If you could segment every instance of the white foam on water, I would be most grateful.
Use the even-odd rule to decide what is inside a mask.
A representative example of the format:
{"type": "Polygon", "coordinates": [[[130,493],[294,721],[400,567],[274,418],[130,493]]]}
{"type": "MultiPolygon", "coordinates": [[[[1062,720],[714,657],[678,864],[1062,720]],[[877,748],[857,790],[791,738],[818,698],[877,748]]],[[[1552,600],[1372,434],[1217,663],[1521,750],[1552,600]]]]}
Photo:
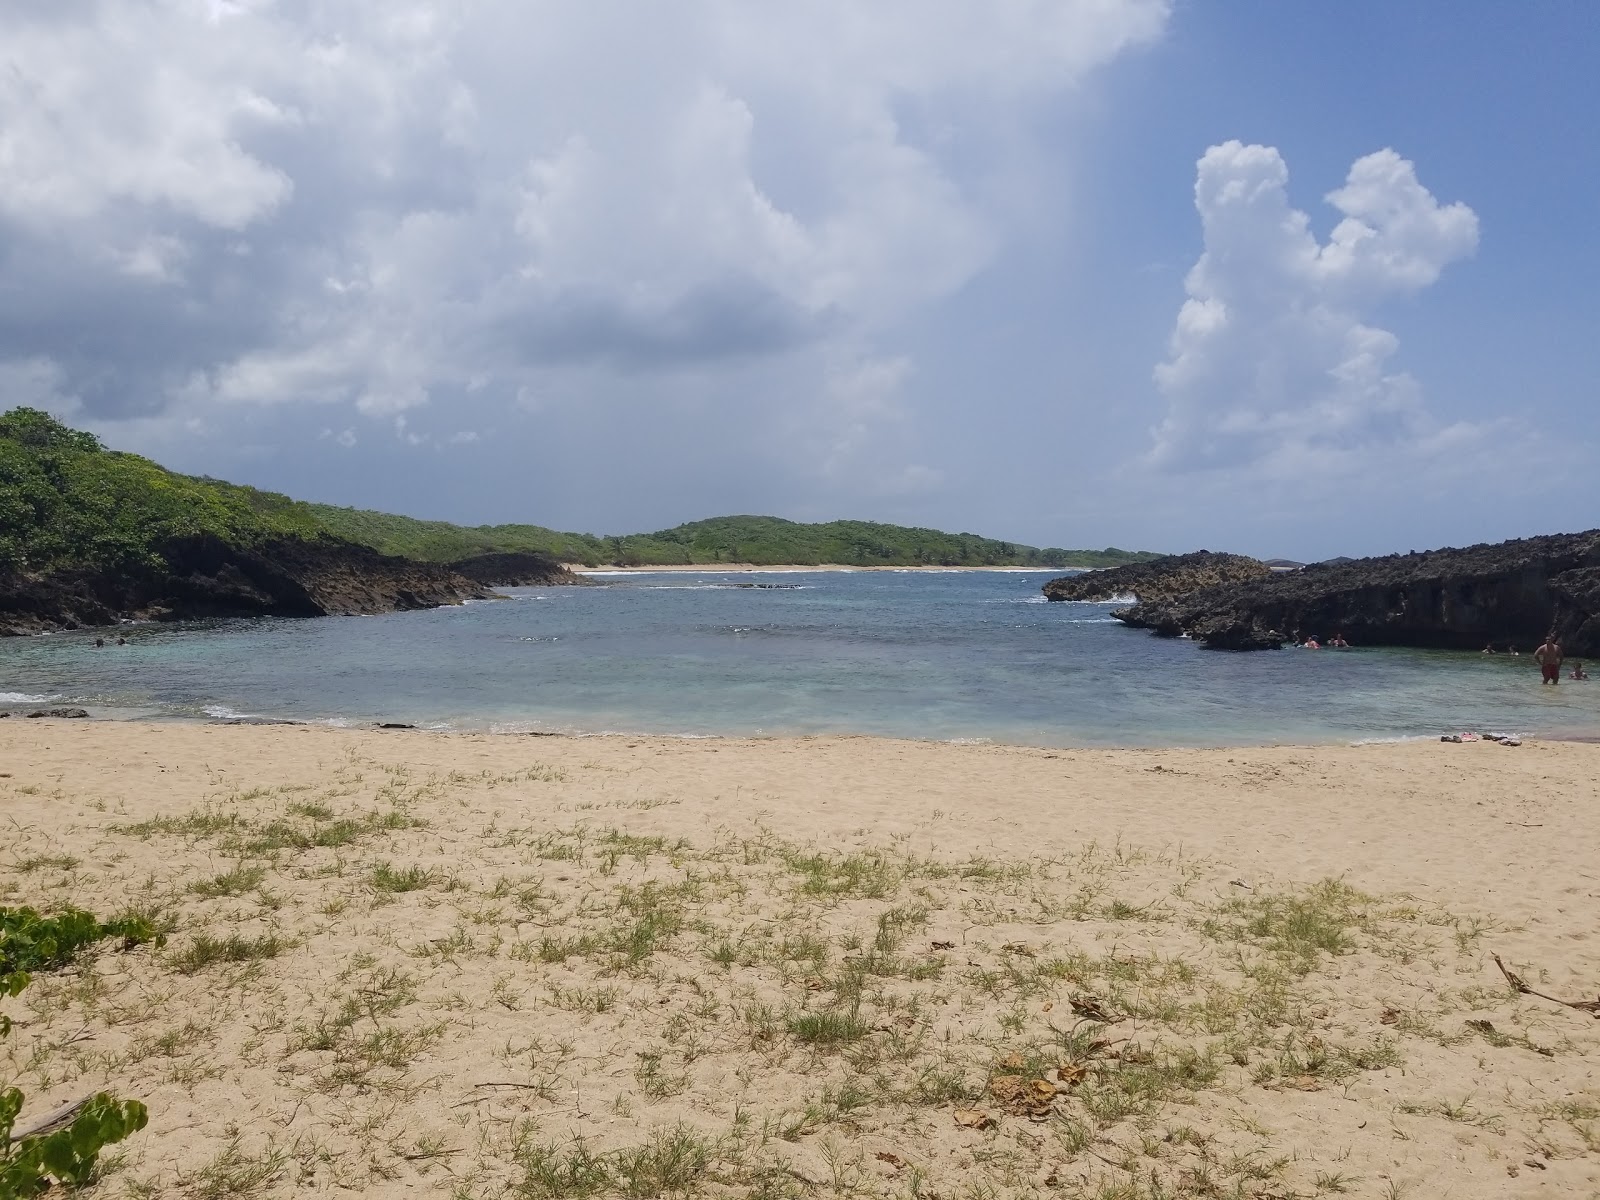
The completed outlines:
{"type": "Polygon", "coordinates": [[[35,695],[18,692],[0,692],[0,703],[11,704],[21,704],[44,703],[51,701],[54,697],[35,695]]]}
{"type": "Polygon", "coordinates": [[[202,712],[209,716],[219,719],[247,719],[260,716],[260,714],[241,712],[224,705],[210,705],[202,708],[202,712]]]}
{"type": "Polygon", "coordinates": [[[1431,742],[1437,740],[1437,735],[1391,735],[1389,736],[1373,736],[1354,740],[1349,744],[1353,746],[1372,745],[1403,744],[1415,742],[1431,742]]]}

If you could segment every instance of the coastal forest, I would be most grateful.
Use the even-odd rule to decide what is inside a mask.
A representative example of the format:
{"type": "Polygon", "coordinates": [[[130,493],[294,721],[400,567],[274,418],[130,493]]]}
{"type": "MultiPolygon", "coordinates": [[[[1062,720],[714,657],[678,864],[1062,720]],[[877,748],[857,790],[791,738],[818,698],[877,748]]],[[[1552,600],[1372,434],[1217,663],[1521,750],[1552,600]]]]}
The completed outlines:
{"type": "Polygon", "coordinates": [[[177,540],[209,536],[231,547],[252,548],[281,538],[340,540],[423,563],[451,563],[486,554],[530,553],[594,567],[732,563],[877,566],[983,566],[1104,567],[1151,559],[1155,554],[1105,550],[1046,549],[969,534],[857,521],[803,524],[766,516],[724,516],[650,533],[611,536],[565,533],[528,523],[470,527],[379,512],[311,503],[211,478],[180,475],[136,454],[108,450],[90,433],[74,430],[41,411],[18,407],[0,415],[0,569],[33,573],[71,567],[101,570],[160,569],[163,547],[177,540]]]}

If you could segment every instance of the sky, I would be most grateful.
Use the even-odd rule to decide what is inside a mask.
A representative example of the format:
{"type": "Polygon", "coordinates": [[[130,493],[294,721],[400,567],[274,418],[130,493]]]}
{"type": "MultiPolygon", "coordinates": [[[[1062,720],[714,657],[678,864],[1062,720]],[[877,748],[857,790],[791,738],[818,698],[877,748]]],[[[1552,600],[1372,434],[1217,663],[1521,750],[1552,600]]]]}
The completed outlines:
{"type": "Polygon", "coordinates": [[[329,502],[469,523],[528,522],[594,533],[643,532],[722,513],[886,520],[1063,547],[1208,548],[1304,559],[1397,551],[1593,527],[1599,491],[1600,220],[1600,4],[1437,0],[1301,5],[1255,0],[817,0],[785,6],[706,0],[647,5],[585,0],[10,0],[0,8],[0,405],[33,404],[169,466],[329,502]]]}

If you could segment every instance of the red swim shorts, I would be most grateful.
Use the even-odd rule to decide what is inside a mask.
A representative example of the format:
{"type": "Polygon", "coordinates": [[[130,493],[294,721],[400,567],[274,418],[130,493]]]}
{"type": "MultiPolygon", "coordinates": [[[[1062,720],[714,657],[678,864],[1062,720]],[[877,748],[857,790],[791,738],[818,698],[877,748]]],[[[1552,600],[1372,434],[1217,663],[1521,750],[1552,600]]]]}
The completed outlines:
{"type": "Polygon", "coordinates": [[[1543,681],[1550,682],[1555,682],[1559,680],[1560,676],[1560,663],[1546,662],[1541,665],[1542,677],[1543,681]]]}

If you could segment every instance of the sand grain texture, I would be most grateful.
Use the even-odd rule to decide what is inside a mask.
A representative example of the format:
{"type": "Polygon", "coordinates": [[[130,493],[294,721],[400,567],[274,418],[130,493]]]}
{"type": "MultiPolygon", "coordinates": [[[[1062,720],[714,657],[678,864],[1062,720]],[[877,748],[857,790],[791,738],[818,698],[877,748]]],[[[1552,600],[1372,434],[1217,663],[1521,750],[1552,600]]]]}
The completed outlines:
{"type": "Polygon", "coordinates": [[[1579,1000],[1600,995],[1600,746],[1555,743],[1140,751],[1058,751],[843,738],[693,741],[376,733],[324,729],[34,721],[0,726],[0,904],[159,909],[172,928],[164,949],[99,950],[6,1003],[18,1025],[3,1046],[6,1075],[29,1095],[24,1119],[103,1085],[149,1104],[151,1125],[109,1157],[96,1196],[822,1196],[985,1197],[1600,1196],[1600,1019],[1508,989],[1489,956],[1497,952],[1539,990],[1579,1000]]]}

